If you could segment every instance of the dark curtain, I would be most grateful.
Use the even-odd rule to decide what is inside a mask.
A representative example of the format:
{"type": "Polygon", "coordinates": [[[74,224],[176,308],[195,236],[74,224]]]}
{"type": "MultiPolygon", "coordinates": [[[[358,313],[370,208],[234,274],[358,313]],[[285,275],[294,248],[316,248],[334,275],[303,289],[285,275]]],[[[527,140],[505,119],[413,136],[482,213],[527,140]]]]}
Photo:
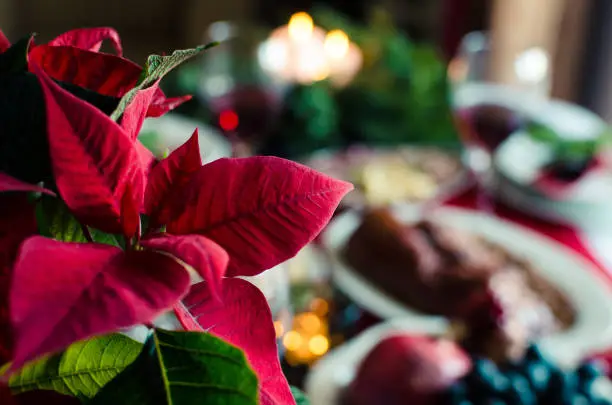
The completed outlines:
{"type": "Polygon", "coordinates": [[[253,2],[256,6],[255,14],[258,16],[259,20],[271,26],[276,26],[286,23],[288,16],[299,11],[307,11],[318,5],[322,5],[334,8],[338,11],[357,20],[364,20],[367,11],[375,2],[371,0],[327,0],[323,1],[303,0],[258,0],[253,2]]]}
{"type": "Polygon", "coordinates": [[[594,111],[603,115],[607,115],[608,111],[600,111],[606,107],[605,99],[608,97],[607,88],[604,84],[609,76],[611,71],[612,65],[611,61],[612,49],[610,45],[609,36],[612,31],[610,18],[612,18],[612,2],[608,0],[592,0],[591,9],[589,16],[589,28],[586,36],[584,57],[582,61],[581,76],[578,80],[581,82],[578,102],[582,105],[594,111]]]}
{"type": "Polygon", "coordinates": [[[453,57],[458,47],[463,36],[470,32],[489,29],[489,16],[492,3],[492,0],[444,0],[442,10],[442,29],[443,31],[441,47],[446,58],[449,59],[453,57]]]}

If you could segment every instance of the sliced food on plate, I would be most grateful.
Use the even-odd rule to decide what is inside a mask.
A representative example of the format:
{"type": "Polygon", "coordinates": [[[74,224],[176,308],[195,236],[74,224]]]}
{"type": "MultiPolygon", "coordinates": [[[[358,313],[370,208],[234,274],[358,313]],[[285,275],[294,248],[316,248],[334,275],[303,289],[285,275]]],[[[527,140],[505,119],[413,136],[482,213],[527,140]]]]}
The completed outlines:
{"type": "Polygon", "coordinates": [[[372,208],[362,212],[350,211],[340,215],[332,222],[322,238],[334,261],[333,277],[336,286],[363,308],[384,319],[402,318],[418,323],[428,330],[452,329],[469,351],[494,359],[517,357],[533,341],[540,342],[543,349],[562,361],[571,362],[585,353],[608,346],[612,340],[612,299],[606,277],[597,267],[569,249],[552,240],[514,224],[470,210],[442,207],[422,217],[419,208],[407,205],[390,208],[372,208]]]}

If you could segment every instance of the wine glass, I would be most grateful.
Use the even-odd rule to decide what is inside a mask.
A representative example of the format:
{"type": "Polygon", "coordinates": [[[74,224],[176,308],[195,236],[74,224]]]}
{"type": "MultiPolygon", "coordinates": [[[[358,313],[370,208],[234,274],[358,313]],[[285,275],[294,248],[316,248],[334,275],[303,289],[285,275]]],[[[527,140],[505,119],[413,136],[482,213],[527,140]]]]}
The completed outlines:
{"type": "Polygon", "coordinates": [[[260,68],[257,62],[256,53],[258,40],[261,35],[256,29],[245,25],[240,26],[227,20],[212,23],[207,32],[207,41],[215,41],[221,43],[204,55],[198,94],[216,118],[214,124],[218,126],[232,143],[235,155],[249,154],[250,145],[268,132],[280,105],[281,92],[260,68]]]}
{"type": "Polygon", "coordinates": [[[486,190],[491,184],[491,163],[493,154],[506,138],[522,127],[529,112],[534,111],[547,101],[550,86],[549,57],[543,49],[536,47],[528,48],[516,55],[513,65],[501,75],[493,69],[492,56],[495,49],[487,32],[471,32],[463,38],[456,56],[449,65],[448,74],[452,92],[452,106],[459,133],[466,148],[465,158],[467,167],[471,172],[478,187],[480,208],[489,209],[486,198],[486,190]]]}

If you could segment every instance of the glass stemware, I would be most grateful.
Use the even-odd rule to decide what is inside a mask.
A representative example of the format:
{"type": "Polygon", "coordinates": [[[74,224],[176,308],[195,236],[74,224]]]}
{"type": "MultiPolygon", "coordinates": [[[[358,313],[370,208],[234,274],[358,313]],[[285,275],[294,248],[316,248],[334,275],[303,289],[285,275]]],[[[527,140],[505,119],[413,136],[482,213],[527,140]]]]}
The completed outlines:
{"type": "Polygon", "coordinates": [[[467,167],[471,172],[477,185],[480,209],[490,210],[489,203],[486,192],[492,181],[492,156],[497,149],[511,134],[520,129],[524,122],[526,114],[542,105],[548,98],[550,80],[548,55],[543,49],[536,47],[527,49],[515,56],[513,66],[503,72],[495,71],[493,61],[494,51],[503,52],[495,49],[488,34],[484,32],[472,32],[465,36],[459,48],[458,55],[450,62],[448,73],[452,91],[452,106],[459,133],[466,148],[465,158],[467,167]]]}
{"type": "Polygon", "coordinates": [[[280,91],[261,69],[258,65],[256,55],[259,33],[247,26],[239,26],[233,22],[220,21],[212,24],[207,31],[207,41],[215,41],[220,43],[204,55],[198,95],[211,111],[215,118],[214,124],[218,126],[233,144],[235,156],[249,153],[250,146],[269,131],[280,102],[280,91]]]}

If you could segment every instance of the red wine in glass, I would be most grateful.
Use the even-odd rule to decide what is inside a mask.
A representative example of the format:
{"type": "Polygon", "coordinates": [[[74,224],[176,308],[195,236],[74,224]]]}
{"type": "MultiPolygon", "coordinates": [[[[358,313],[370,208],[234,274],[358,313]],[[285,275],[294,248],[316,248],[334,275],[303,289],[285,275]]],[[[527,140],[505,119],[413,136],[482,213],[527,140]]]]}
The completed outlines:
{"type": "Polygon", "coordinates": [[[511,109],[500,105],[485,103],[457,110],[457,115],[460,134],[468,145],[473,145],[485,149],[488,153],[492,153],[513,133],[522,127],[523,121],[519,114],[511,109]]]}
{"type": "Polygon", "coordinates": [[[476,185],[476,203],[478,208],[486,212],[494,213],[494,205],[493,198],[489,196],[485,186],[489,173],[491,155],[508,137],[522,126],[523,120],[520,114],[511,108],[498,104],[482,102],[484,103],[474,104],[462,108],[458,106],[455,112],[459,132],[467,148],[470,168],[476,185]]]}

